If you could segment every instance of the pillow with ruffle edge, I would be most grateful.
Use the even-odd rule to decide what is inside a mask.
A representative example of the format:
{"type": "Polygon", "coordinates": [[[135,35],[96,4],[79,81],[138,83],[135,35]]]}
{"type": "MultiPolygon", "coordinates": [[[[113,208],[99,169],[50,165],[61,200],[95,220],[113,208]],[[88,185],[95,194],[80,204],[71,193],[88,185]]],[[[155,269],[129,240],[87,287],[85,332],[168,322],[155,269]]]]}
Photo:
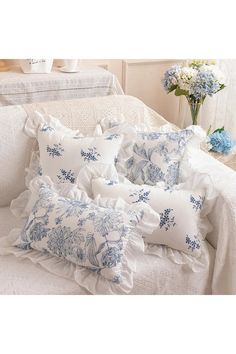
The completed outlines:
{"type": "MultiPolygon", "coordinates": [[[[143,124],[132,125],[126,121],[124,116],[119,120],[116,119],[112,120],[105,119],[101,120],[100,124],[104,132],[108,132],[112,134],[116,133],[123,134],[124,138],[116,166],[119,173],[128,178],[133,182],[139,184],[146,183],[150,185],[155,185],[159,180],[163,180],[170,186],[184,181],[184,177],[186,174],[190,174],[188,161],[191,155],[192,150],[198,150],[206,138],[206,132],[199,126],[195,126],[193,125],[181,130],[173,124],[168,123],[158,127],[143,124]],[[151,165],[148,171],[148,175],[151,179],[150,181],[143,177],[144,173],[143,169],[150,165],[146,163],[148,153],[145,154],[145,159],[137,157],[140,161],[136,163],[133,160],[135,154],[133,150],[137,144],[136,150],[139,155],[144,149],[141,148],[140,143],[145,145],[145,141],[154,141],[153,143],[148,143],[155,146],[155,139],[163,134],[163,136],[173,135],[175,133],[180,136],[182,135],[181,142],[185,136],[183,136],[186,132],[185,146],[180,156],[174,156],[172,165],[169,166],[169,170],[163,172],[155,163],[151,165]],[[143,143],[142,136],[144,136],[145,140],[143,143]],[[164,172],[168,172],[167,177],[164,172]],[[190,138],[186,138],[188,134],[190,138]],[[130,168],[132,169],[131,174],[130,173],[130,168]],[[139,173],[137,174],[137,169],[139,173]]],[[[168,151],[168,158],[171,159],[168,151]]]]}
{"type": "Polygon", "coordinates": [[[136,204],[144,202],[151,206],[161,217],[159,226],[155,229],[152,235],[145,236],[145,243],[151,244],[149,248],[154,254],[154,251],[160,254],[160,247],[153,247],[154,244],[161,245],[165,245],[173,249],[168,252],[173,254],[174,249],[198,258],[201,254],[202,242],[205,238],[207,233],[211,231],[212,227],[208,220],[207,216],[212,209],[217,195],[213,187],[212,181],[208,175],[202,173],[201,177],[192,175],[187,182],[175,186],[171,189],[167,189],[162,181],[157,186],[139,185],[135,185],[120,175],[119,183],[100,178],[93,180],[92,185],[94,196],[101,195],[108,198],[118,195],[124,199],[128,203],[136,204]]]}
{"type": "MultiPolygon", "coordinates": [[[[14,254],[19,257],[28,258],[41,265],[55,274],[72,278],[89,291],[95,294],[100,293],[107,294],[128,293],[133,287],[133,274],[139,254],[143,252],[144,246],[140,232],[152,232],[159,220],[159,215],[146,205],[129,205],[122,200],[99,198],[92,200],[84,192],[79,190],[75,185],[67,184],[54,185],[48,176],[36,178],[30,182],[31,197],[25,204],[23,212],[27,220],[23,230],[17,229],[12,230],[9,236],[0,240],[0,254],[14,254]],[[42,239],[46,240],[45,232],[51,234],[51,239],[47,239],[53,247],[63,244],[62,233],[69,235],[69,231],[73,232],[78,234],[78,228],[74,231],[75,223],[81,223],[81,230],[86,227],[86,218],[96,219],[96,224],[101,226],[100,235],[92,241],[88,240],[87,251],[90,261],[95,263],[93,269],[83,268],[81,264],[75,264],[66,252],[67,260],[57,256],[62,256],[56,251],[50,255],[44,243],[39,246],[42,239]],[[114,246],[104,250],[105,246],[101,242],[103,228],[107,227],[106,232],[111,227],[109,234],[111,244],[116,245],[116,238],[121,229],[114,226],[118,223],[117,217],[121,219],[121,227],[124,232],[124,246],[120,255],[113,252],[114,246]],[[61,209],[63,215],[69,214],[70,231],[68,226],[68,216],[64,221],[57,220],[58,224],[52,220],[60,218],[56,211],[61,209]],[[73,216],[76,211],[80,212],[78,205],[82,205],[81,209],[86,211],[87,215],[83,219],[83,213],[77,217],[73,216]],[[64,202],[73,204],[73,208],[63,210],[62,206],[64,202]],[[104,251],[100,259],[102,266],[97,264],[94,260],[102,251],[104,251]],[[27,247],[27,239],[33,246],[33,242],[39,242],[37,247],[27,247]],[[103,213],[109,213],[110,219],[103,219],[103,213]],[[96,209],[102,218],[92,214],[96,209]],[[26,238],[27,230],[31,230],[28,234],[26,238]],[[41,230],[39,224],[42,220],[41,230]],[[52,203],[56,204],[53,209],[52,203]],[[112,269],[114,264],[114,274],[112,269]]],[[[78,246],[80,253],[76,251],[79,259],[83,252],[78,246]]],[[[93,224],[92,220],[89,226],[89,233],[93,224]]],[[[89,237],[87,229],[84,236],[89,237]]]]}

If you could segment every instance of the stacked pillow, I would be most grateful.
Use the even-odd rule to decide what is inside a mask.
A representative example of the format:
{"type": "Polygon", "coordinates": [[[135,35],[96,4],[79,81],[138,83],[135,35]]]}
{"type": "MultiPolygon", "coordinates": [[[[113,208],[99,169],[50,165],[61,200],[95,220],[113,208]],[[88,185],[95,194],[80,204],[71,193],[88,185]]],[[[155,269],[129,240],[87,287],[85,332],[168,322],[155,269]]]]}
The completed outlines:
{"type": "Polygon", "coordinates": [[[209,184],[202,182],[199,187],[199,179],[193,178],[180,187],[167,188],[163,185],[152,186],[144,185],[136,185],[125,180],[126,183],[119,183],[116,181],[112,181],[101,178],[93,179],[92,186],[94,197],[101,196],[108,198],[115,198],[117,195],[131,205],[137,205],[145,203],[153,208],[160,216],[160,221],[151,235],[143,235],[146,243],[165,245],[177,250],[196,256],[200,256],[201,252],[201,244],[208,232],[211,231],[211,227],[206,216],[209,212],[209,193],[206,191],[209,184]]]}
{"type": "Polygon", "coordinates": [[[14,214],[25,218],[24,230],[13,230],[8,240],[1,241],[15,253],[11,247],[15,245],[22,254],[45,266],[45,262],[41,261],[40,254],[47,258],[47,269],[62,275],[68,274],[80,284],[93,293],[128,293],[133,287],[133,274],[140,252],[144,252],[143,235],[145,242],[153,244],[162,244],[195,256],[201,255],[201,243],[209,230],[209,224],[206,219],[207,211],[206,205],[207,195],[205,190],[194,183],[190,186],[175,187],[179,180],[180,166],[188,146],[197,136],[192,128],[177,131],[169,131],[169,126],[163,128],[159,131],[149,130],[144,126],[133,126],[124,122],[101,122],[93,137],[85,137],[79,132],[66,128],[54,117],[38,113],[36,118],[26,120],[25,133],[37,140],[38,146],[32,153],[31,163],[27,171],[26,185],[30,188],[12,202],[11,209],[14,214]]]}

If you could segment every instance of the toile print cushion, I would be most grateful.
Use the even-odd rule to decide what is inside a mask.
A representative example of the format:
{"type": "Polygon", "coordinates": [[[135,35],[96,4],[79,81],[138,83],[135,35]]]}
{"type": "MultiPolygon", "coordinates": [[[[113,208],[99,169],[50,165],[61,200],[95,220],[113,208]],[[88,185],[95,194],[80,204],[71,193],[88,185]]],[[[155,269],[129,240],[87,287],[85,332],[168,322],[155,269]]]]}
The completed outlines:
{"type": "Polygon", "coordinates": [[[44,176],[32,180],[30,184],[31,197],[26,206],[28,217],[24,227],[14,244],[23,251],[29,252],[36,249],[46,255],[50,255],[67,261],[76,266],[84,267],[83,275],[78,276],[80,271],[76,269],[77,275],[76,280],[90,291],[96,292],[96,284],[100,283],[101,292],[108,293],[114,288],[121,292],[128,292],[132,287],[132,275],[137,257],[143,250],[142,238],[140,234],[144,230],[151,233],[159,219],[159,215],[144,203],[139,205],[128,205],[122,200],[92,200],[87,197],[86,193],[79,190],[75,185],[67,184],[53,184],[49,177],[44,176]]]}
{"type": "Polygon", "coordinates": [[[136,184],[143,184],[154,185],[163,180],[167,186],[171,186],[179,182],[180,166],[181,162],[188,159],[187,148],[192,147],[199,148],[200,142],[205,138],[205,134],[201,128],[197,127],[191,126],[183,130],[179,130],[171,124],[166,124],[158,128],[158,130],[153,130],[156,128],[142,124],[132,126],[124,120],[120,122],[116,120],[110,121],[104,120],[100,122],[101,126],[105,132],[112,134],[116,133],[124,135],[122,146],[117,159],[116,167],[119,173],[126,177],[132,182],[136,184]]]}
{"type": "Polygon", "coordinates": [[[28,135],[37,139],[39,147],[39,165],[37,169],[40,175],[48,175],[55,183],[75,183],[80,172],[85,166],[97,165],[104,166],[111,166],[115,169],[114,164],[122,142],[123,136],[118,134],[105,134],[100,136],[84,137],[78,131],[74,131],[63,126],[56,118],[49,116],[44,116],[37,112],[37,118],[29,118],[26,123],[25,130],[28,135]]]}
{"type": "Polygon", "coordinates": [[[92,181],[92,187],[94,196],[102,195],[105,198],[113,198],[117,196],[122,197],[128,204],[137,205],[141,203],[145,203],[151,206],[160,216],[160,221],[151,235],[145,235],[145,242],[152,244],[160,244],[168,246],[172,248],[195,256],[199,256],[201,252],[201,243],[210,229],[210,225],[205,215],[209,212],[206,200],[206,189],[198,186],[199,180],[192,183],[190,181],[180,189],[180,185],[170,189],[165,187],[163,182],[161,186],[135,185],[131,183],[120,183],[116,180],[113,181],[99,178],[92,181]]]}
{"type": "Polygon", "coordinates": [[[127,159],[125,164],[126,172],[126,176],[132,183],[139,184],[155,185],[162,180],[166,185],[170,187],[178,183],[180,163],[183,157],[187,143],[193,137],[193,131],[186,129],[181,131],[164,133],[160,132],[138,132],[137,140],[133,144],[131,156],[127,159]]]}

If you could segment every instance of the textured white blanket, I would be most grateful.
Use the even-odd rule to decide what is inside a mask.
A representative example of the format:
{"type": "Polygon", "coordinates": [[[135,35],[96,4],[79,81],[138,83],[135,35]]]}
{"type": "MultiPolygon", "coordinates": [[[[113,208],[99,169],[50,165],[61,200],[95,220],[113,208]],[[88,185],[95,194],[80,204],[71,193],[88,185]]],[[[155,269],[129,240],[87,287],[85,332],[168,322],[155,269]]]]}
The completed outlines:
{"type": "Polygon", "coordinates": [[[15,67],[10,71],[0,73],[0,105],[9,105],[56,100],[74,99],[77,98],[102,96],[119,94],[119,95],[123,94],[123,91],[116,76],[108,71],[99,67],[83,68],[82,67],[78,73],[68,73],[60,72],[56,67],[50,74],[24,74],[19,67],[15,67]]]}

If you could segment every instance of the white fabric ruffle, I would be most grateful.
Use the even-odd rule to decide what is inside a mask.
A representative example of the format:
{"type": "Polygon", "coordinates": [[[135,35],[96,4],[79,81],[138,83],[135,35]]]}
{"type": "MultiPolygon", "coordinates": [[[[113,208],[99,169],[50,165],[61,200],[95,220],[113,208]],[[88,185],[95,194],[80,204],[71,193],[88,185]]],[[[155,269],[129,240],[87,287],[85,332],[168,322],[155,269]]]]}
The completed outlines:
{"type": "MultiPolygon", "coordinates": [[[[135,227],[130,221],[130,234],[124,252],[120,269],[121,283],[115,283],[90,270],[74,264],[66,260],[55,257],[46,252],[41,252],[34,250],[23,250],[14,246],[17,242],[22,229],[13,229],[7,237],[0,239],[0,255],[6,255],[13,254],[17,257],[26,258],[30,259],[33,263],[38,263],[49,271],[57,275],[75,280],[80,285],[89,291],[93,294],[125,294],[130,292],[133,286],[133,273],[136,269],[136,262],[138,258],[144,251],[144,244],[142,239],[142,235],[137,232],[144,230],[147,223],[147,229],[151,233],[156,225],[159,215],[153,211],[147,205],[129,205],[124,201],[120,199],[111,199],[97,198],[94,202],[89,198],[84,191],[80,191],[75,185],[69,184],[54,184],[49,177],[45,176],[33,179],[30,184],[30,189],[31,195],[30,200],[24,199],[25,208],[22,201],[21,209],[18,209],[18,213],[26,217],[30,214],[32,206],[37,199],[37,193],[42,186],[49,187],[60,195],[68,198],[79,199],[85,202],[94,203],[102,207],[107,207],[124,211],[126,214],[130,210],[137,212],[145,208],[145,216],[135,227]]],[[[15,206],[15,214],[17,209],[15,206]]]]}

